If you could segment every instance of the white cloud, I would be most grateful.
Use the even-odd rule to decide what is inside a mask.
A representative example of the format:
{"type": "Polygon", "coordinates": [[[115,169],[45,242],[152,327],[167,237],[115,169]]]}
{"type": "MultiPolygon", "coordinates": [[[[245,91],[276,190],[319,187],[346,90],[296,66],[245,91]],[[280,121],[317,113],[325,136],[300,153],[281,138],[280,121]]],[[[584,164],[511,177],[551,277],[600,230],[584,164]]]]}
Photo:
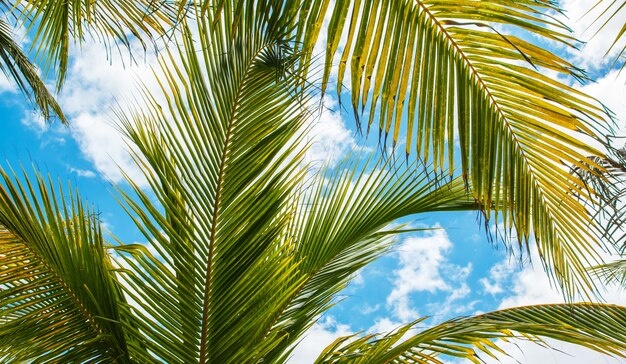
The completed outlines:
{"type": "Polygon", "coordinates": [[[626,76],[626,71],[620,73],[619,70],[614,70],[609,73],[595,82],[578,88],[591,96],[595,97],[615,113],[615,117],[618,122],[619,134],[626,134],[626,76]]]}
{"type": "Polygon", "coordinates": [[[509,257],[491,267],[489,273],[489,277],[485,277],[480,279],[479,281],[483,287],[484,292],[493,296],[504,292],[505,290],[503,286],[507,283],[507,281],[516,270],[517,266],[509,257]]]}
{"type": "MultiPolygon", "coordinates": [[[[68,77],[59,99],[60,103],[71,122],[71,133],[85,157],[93,163],[96,170],[112,182],[119,182],[124,179],[120,169],[128,173],[133,180],[141,185],[145,185],[145,180],[129,154],[127,145],[118,130],[112,126],[115,119],[112,112],[115,107],[124,108],[137,90],[136,80],[140,79],[149,89],[155,89],[156,80],[150,68],[156,64],[156,57],[148,52],[145,59],[140,56],[136,62],[131,62],[114,52],[108,54],[101,44],[94,42],[85,42],[82,47],[76,52],[68,71],[68,77]]],[[[143,50],[137,50],[135,54],[144,55],[143,50]]]]}
{"type": "Polygon", "coordinates": [[[89,170],[81,169],[70,167],[69,169],[71,173],[73,173],[80,177],[91,178],[97,177],[96,176],[96,175],[93,171],[89,170]]]}
{"type": "Polygon", "coordinates": [[[72,123],[72,134],[78,143],[81,150],[88,159],[93,162],[95,167],[105,178],[117,183],[124,179],[122,170],[136,183],[141,186],[146,185],[145,178],[134,162],[126,146],[117,129],[113,127],[111,123],[106,121],[102,115],[96,115],[88,113],[82,113],[73,119],[72,123]]]}
{"type": "Polygon", "coordinates": [[[322,162],[331,167],[335,166],[352,150],[358,146],[353,136],[354,132],[348,129],[345,124],[338,106],[337,100],[327,95],[324,97],[323,106],[320,112],[313,120],[313,124],[308,134],[310,137],[308,140],[310,147],[305,156],[305,162],[310,163],[322,162]]]}
{"type": "Polygon", "coordinates": [[[393,272],[393,288],[387,299],[387,303],[392,309],[395,316],[402,322],[407,322],[417,319],[420,315],[411,303],[411,294],[419,292],[448,292],[448,296],[444,304],[438,304],[436,308],[438,316],[444,317],[452,308],[453,302],[467,296],[471,291],[465,282],[472,269],[471,263],[464,267],[452,264],[448,260],[447,254],[453,245],[444,229],[437,229],[429,232],[423,237],[410,237],[404,240],[397,250],[397,254],[399,258],[399,268],[393,272]]]}
{"type": "Polygon", "coordinates": [[[368,315],[375,312],[379,311],[381,309],[381,305],[379,304],[372,306],[365,304],[367,305],[365,305],[359,309],[359,312],[364,315],[368,315]]]}
{"type": "Polygon", "coordinates": [[[596,69],[604,66],[611,65],[619,51],[623,48],[624,40],[620,41],[611,51],[607,57],[605,55],[614,41],[619,31],[623,25],[623,16],[618,16],[610,22],[597,34],[595,34],[607,18],[605,16],[603,21],[594,23],[595,19],[600,15],[610,1],[603,1],[602,5],[589,12],[589,11],[597,1],[567,0],[562,0],[560,4],[569,19],[565,20],[566,24],[572,28],[574,36],[579,39],[587,41],[580,51],[573,49],[568,49],[568,52],[576,65],[586,69],[596,69]]]}
{"type": "Polygon", "coordinates": [[[14,82],[8,78],[5,74],[0,72],[0,93],[6,93],[4,92],[13,93],[17,92],[17,87],[16,87],[14,82]]]}
{"type": "Polygon", "coordinates": [[[371,334],[375,334],[380,333],[380,334],[389,333],[397,329],[403,325],[403,323],[398,321],[393,320],[387,317],[383,318],[380,318],[375,321],[374,325],[367,329],[367,333],[371,334]]]}
{"type": "Polygon", "coordinates": [[[20,121],[25,126],[30,129],[34,131],[39,135],[40,135],[49,130],[49,126],[39,111],[31,111],[25,113],[25,114],[20,121]]]}
{"type": "Polygon", "coordinates": [[[289,364],[304,364],[313,363],[325,347],[332,343],[337,338],[354,334],[348,325],[337,323],[333,317],[327,316],[314,324],[306,333],[303,340],[297,345],[288,361],[289,364]]]}

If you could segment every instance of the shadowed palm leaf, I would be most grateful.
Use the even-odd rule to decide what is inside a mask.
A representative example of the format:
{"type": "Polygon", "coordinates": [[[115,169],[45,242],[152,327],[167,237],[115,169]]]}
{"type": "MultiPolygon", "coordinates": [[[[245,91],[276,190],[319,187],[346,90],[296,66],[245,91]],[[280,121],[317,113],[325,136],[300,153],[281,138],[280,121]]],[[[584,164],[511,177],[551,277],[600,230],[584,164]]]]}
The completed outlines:
{"type": "Polygon", "coordinates": [[[53,184],[38,174],[32,183],[25,174],[25,183],[2,172],[3,184],[0,191],[0,360],[9,363],[38,362],[79,362],[110,363],[118,360],[122,362],[128,357],[124,336],[119,320],[118,303],[124,299],[115,288],[110,270],[112,266],[104,247],[99,223],[96,218],[75,193],[54,188],[53,184]]]}

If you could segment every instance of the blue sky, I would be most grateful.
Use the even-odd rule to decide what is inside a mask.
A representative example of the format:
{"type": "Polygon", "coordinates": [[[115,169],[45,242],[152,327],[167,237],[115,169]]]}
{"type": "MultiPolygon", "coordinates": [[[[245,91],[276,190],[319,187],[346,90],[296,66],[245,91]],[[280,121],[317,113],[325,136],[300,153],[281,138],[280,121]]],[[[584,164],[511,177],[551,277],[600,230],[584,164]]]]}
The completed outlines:
{"type": "MultiPolygon", "coordinates": [[[[362,331],[373,332],[389,330],[421,316],[431,316],[430,325],[459,315],[468,315],[523,304],[562,302],[562,296],[551,287],[536,257],[533,265],[527,263],[522,266],[516,256],[512,257],[502,245],[488,241],[475,213],[420,215],[412,226],[437,228],[428,232],[403,236],[391,252],[362,271],[342,294],[341,299],[314,327],[294,354],[293,363],[310,363],[318,352],[336,337],[362,331]]],[[[142,242],[142,236],[134,229],[113,197],[112,183],[123,183],[120,168],[136,180],[142,180],[126,150],[125,144],[110,123],[115,119],[111,111],[116,101],[128,99],[139,78],[152,89],[157,84],[149,69],[155,58],[151,56],[130,67],[127,59],[107,60],[105,52],[98,44],[86,43],[72,60],[67,81],[60,100],[73,125],[68,128],[58,125],[45,125],[11,84],[0,80],[0,113],[5,117],[0,135],[1,166],[32,170],[32,165],[62,181],[70,180],[90,202],[97,207],[107,228],[124,242],[142,242]]],[[[558,50],[575,64],[587,69],[598,82],[579,87],[602,100],[615,112],[621,128],[626,121],[626,76],[611,67],[611,58],[602,58],[613,38],[602,34],[594,38],[579,52],[558,50]]],[[[375,150],[374,134],[366,141],[354,133],[354,121],[350,114],[338,107],[336,98],[328,96],[326,103],[327,109],[321,115],[313,132],[317,137],[309,156],[312,160],[329,159],[337,161],[351,150],[364,144],[375,150]]],[[[546,351],[535,346],[520,344],[525,353],[514,357],[522,363],[586,363],[592,361],[599,363],[618,363],[577,348],[561,347],[573,357],[546,351]]],[[[580,38],[587,39],[594,32],[587,29],[590,17],[577,22],[585,11],[583,1],[570,0],[562,2],[570,17],[569,23],[580,38]]],[[[626,305],[626,294],[614,287],[608,287],[606,301],[626,305]]],[[[606,30],[617,34],[613,25],[606,30]]]]}

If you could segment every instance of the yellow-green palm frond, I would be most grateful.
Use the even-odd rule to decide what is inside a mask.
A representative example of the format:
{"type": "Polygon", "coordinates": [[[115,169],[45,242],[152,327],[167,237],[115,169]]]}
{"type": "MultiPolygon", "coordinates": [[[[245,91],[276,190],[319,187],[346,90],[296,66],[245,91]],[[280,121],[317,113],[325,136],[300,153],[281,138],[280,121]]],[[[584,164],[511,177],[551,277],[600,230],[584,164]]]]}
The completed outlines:
{"type": "Polygon", "coordinates": [[[14,81],[20,90],[36,103],[46,121],[55,115],[65,124],[67,121],[63,113],[54,96],[50,93],[42,79],[39,76],[35,67],[24,53],[18,44],[14,40],[11,28],[5,21],[0,19],[0,68],[10,79],[14,81]]]}
{"type": "Polygon", "coordinates": [[[38,174],[33,180],[26,175],[21,180],[0,171],[3,182],[0,190],[0,359],[4,362],[91,362],[95,363],[128,362],[125,338],[119,321],[118,302],[120,297],[110,273],[111,265],[104,246],[98,220],[73,191],[58,188],[38,174]]]}
{"type": "Polygon", "coordinates": [[[123,47],[132,50],[131,39],[138,39],[145,50],[153,42],[162,37],[169,31],[173,31],[179,14],[176,8],[167,1],[142,0],[138,1],[125,0],[121,1],[94,1],[72,0],[65,1],[47,0],[16,0],[9,5],[6,1],[1,2],[19,23],[24,25],[28,32],[33,34],[32,47],[34,58],[47,76],[52,71],[56,79],[57,89],[60,89],[64,81],[70,57],[70,45],[80,43],[91,37],[101,41],[110,51],[116,48],[123,47]]]}
{"type": "Polygon", "coordinates": [[[498,345],[511,340],[529,340],[541,345],[550,346],[546,338],[580,345],[604,354],[622,358],[626,357],[626,309],[618,306],[599,304],[586,304],[581,303],[570,305],[541,305],[512,308],[475,316],[454,319],[424,330],[407,338],[424,319],[414,322],[386,335],[375,334],[358,338],[354,336],[340,338],[327,347],[315,363],[404,363],[408,362],[441,364],[445,362],[441,355],[465,359],[475,363],[482,363],[480,356],[490,356],[494,358],[507,353],[498,345]]]}
{"type": "Polygon", "coordinates": [[[347,81],[355,114],[368,126],[378,126],[381,142],[404,140],[407,157],[414,152],[420,160],[442,169],[460,163],[462,176],[471,182],[473,194],[493,220],[515,229],[522,245],[527,244],[534,233],[545,266],[570,298],[581,292],[588,294],[594,290],[593,283],[583,267],[600,259],[594,252],[600,245],[598,230],[585,208],[573,195],[577,193],[585,199],[592,199],[580,178],[567,174],[570,166],[595,165],[589,156],[603,156],[598,149],[610,127],[608,114],[600,103],[570,86],[547,76],[547,72],[585,79],[581,70],[547,50],[532,43],[521,36],[570,45],[576,42],[568,33],[568,29],[552,15],[560,10],[553,0],[490,1],[386,0],[337,1],[331,10],[329,1],[306,1],[297,17],[301,46],[309,56],[318,40],[324,17],[330,14],[325,57],[323,88],[328,86],[335,55],[339,52],[337,88],[340,94],[347,81]],[[345,46],[341,44],[342,35],[348,35],[345,46]]]}

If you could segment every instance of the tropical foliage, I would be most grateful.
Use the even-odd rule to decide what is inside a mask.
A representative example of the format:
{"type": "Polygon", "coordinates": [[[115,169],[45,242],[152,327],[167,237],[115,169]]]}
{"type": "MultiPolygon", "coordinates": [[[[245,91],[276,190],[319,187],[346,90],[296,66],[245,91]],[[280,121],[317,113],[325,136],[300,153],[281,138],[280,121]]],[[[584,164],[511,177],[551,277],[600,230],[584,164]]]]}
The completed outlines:
{"type": "Polygon", "coordinates": [[[48,89],[43,80],[51,76],[56,80],[56,91],[60,90],[65,79],[72,45],[79,44],[89,38],[95,38],[101,41],[111,52],[121,47],[129,49],[131,44],[129,36],[140,41],[144,49],[161,37],[167,36],[174,28],[178,11],[166,1],[121,0],[113,1],[87,1],[19,0],[12,1],[0,0],[0,4],[4,17],[0,21],[0,69],[11,78],[26,95],[33,99],[42,112],[42,116],[47,120],[54,116],[58,117],[61,122],[68,123],[54,96],[48,89]],[[13,26],[26,33],[32,39],[29,51],[25,52],[20,44],[16,43],[13,26]],[[27,55],[32,55],[39,68],[35,67],[27,55]],[[43,73],[43,79],[39,73],[40,68],[43,73]]]}
{"type": "MultiPolygon", "coordinates": [[[[97,213],[71,188],[64,188],[38,173],[1,173],[0,203],[0,359],[5,362],[121,362],[214,363],[285,362],[303,336],[357,271],[390,249],[397,235],[412,227],[394,224],[401,218],[436,211],[481,210],[517,229],[526,245],[534,232],[545,263],[572,299],[576,291],[594,291],[584,263],[601,242],[583,203],[573,194],[592,199],[578,176],[566,173],[571,164],[590,171],[598,165],[585,155],[603,156],[570,133],[580,133],[595,139],[595,128],[603,128],[604,112],[597,102],[521,63],[583,77],[577,68],[522,39],[496,31],[496,22],[529,30],[539,36],[567,43],[573,41],[559,31],[565,26],[541,14],[558,9],[550,1],[393,1],[335,2],[313,1],[222,1],[180,5],[172,9],[181,23],[169,47],[160,56],[160,92],[143,91],[144,100],[134,110],[118,110],[120,125],[151,188],[144,190],[128,179],[132,191],[118,189],[119,199],[148,243],[106,242],[97,213]],[[371,120],[380,120],[381,138],[397,141],[404,124],[408,150],[417,153],[422,163],[354,156],[337,167],[311,171],[303,161],[316,91],[310,71],[323,20],[330,10],[328,53],[322,76],[323,89],[330,85],[329,64],[340,44],[338,36],[344,28],[349,36],[339,66],[338,91],[348,73],[357,116],[367,103],[371,120]],[[457,154],[452,141],[459,137],[461,174],[452,173],[457,154]]],[[[502,351],[496,339],[525,339],[542,343],[544,337],[575,343],[609,355],[626,356],[626,307],[583,303],[521,307],[450,321],[425,329],[416,321],[391,333],[341,338],[320,353],[318,362],[441,362],[444,354],[479,362],[479,353],[490,356],[502,351]]],[[[75,35],[92,8],[67,2],[57,19],[35,22],[46,59],[62,78],[68,60],[63,36],[52,35],[70,12],[75,35]]],[[[114,6],[105,1],[101,32],[123,39],[120,29],[151,31],[159,21],[138,28],[118,21],[120,16],[153,4],[114,6]]],[[[30,2],[35,17],[57,8],[48,2],[30,2]]]]}

